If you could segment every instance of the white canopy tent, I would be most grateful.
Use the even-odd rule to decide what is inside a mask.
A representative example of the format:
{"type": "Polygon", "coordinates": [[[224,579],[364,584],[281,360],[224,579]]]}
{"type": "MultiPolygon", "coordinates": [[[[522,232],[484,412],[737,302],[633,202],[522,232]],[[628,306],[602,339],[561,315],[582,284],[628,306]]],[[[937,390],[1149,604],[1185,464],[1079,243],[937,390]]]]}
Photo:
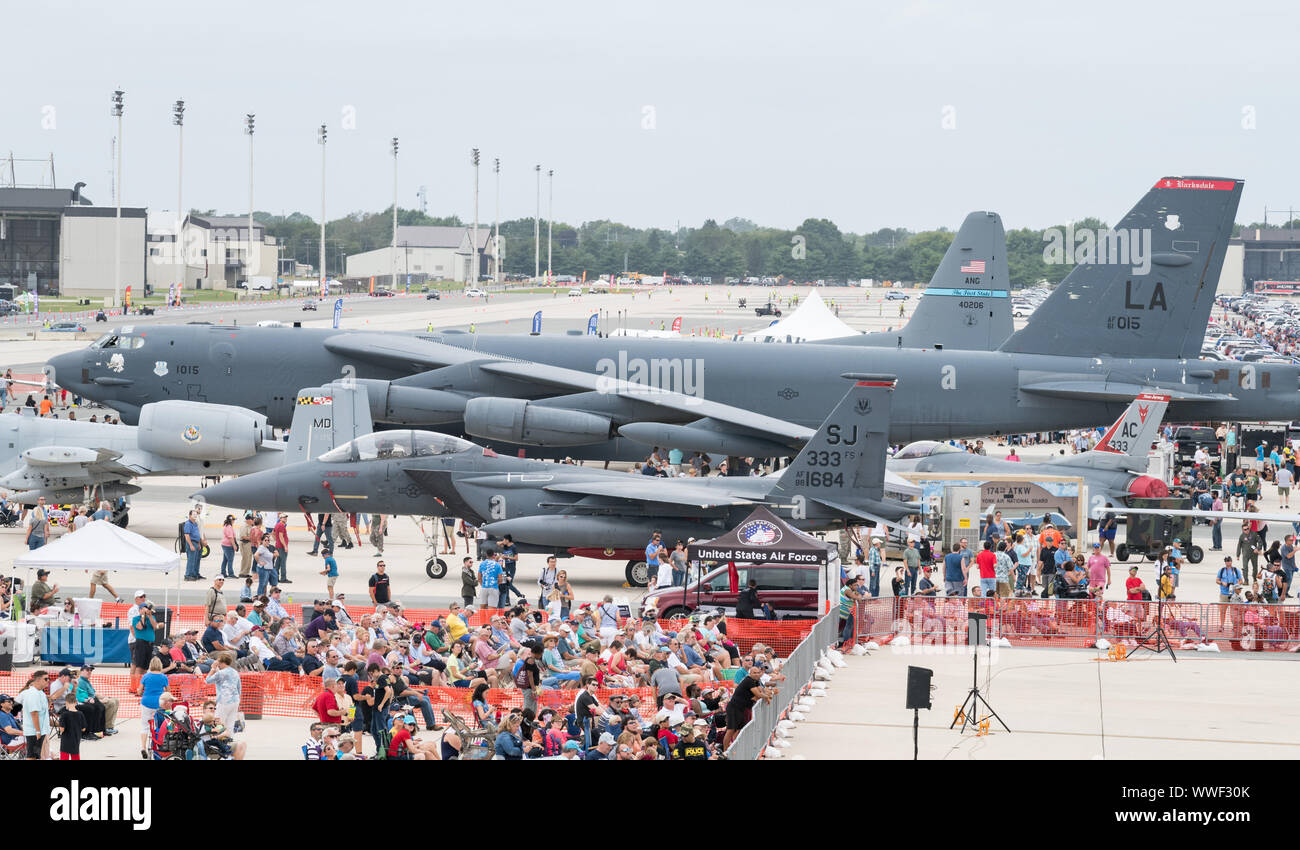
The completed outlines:
{"type": "MultiPolygon", "coordinates": [[[[23,568],[29,570],[54,569],[127,571],[153,573],[164,576],[183,566],[183,559],[178,553],[157,544],[140,534],[121,528],[108,520],[91,521],[81,529],[65,534],[56,540],[38,549],[27,552],[14,559],[14,569],[23,568]]],[[[168,603],[167,589],[164,583],[164,608],[168,603]]],[[[177,571],[178,600],[181,571],[177,571]]]]}
{"type": "Polygon", "coordinates": [[[765,328],[737,336],[742,341],[777,342],[798,342],[813,341],[857,335],[859,331],[840,320],[827,306],[817,292],[813,290],[794,312],[765,328]]]}

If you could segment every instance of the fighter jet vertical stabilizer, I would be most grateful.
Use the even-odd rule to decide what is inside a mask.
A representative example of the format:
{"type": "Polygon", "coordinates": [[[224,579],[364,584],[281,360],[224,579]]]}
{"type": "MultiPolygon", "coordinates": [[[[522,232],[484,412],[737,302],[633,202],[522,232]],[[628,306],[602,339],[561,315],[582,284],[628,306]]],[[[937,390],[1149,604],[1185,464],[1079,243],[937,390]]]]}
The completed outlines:
{"type": "Polygon", "coordinates": [[[303,388],[297,392],[285,460],[285,464],[314,458],[373,430],[373,424],[367,391],[355,381],[337,381],[324,386],[303,388]]]}
{"type": "Polygon", "coordinates": [[[857,380],[798,455],[782,473],[780,482],[772,492],[788,498],[801,498],[842,510],[844,506],[856,506],[875,512],[883,498],[885,465],[892,392],[896,382],[893,376],[851,375],[857,380]]]}

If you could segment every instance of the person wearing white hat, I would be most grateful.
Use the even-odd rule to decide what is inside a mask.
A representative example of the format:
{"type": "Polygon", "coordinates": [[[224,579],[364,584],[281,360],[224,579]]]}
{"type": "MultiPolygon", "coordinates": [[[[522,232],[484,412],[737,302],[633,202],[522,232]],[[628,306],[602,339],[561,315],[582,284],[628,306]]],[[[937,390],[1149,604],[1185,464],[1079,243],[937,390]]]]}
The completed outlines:
{"type": "Polygon", "coordinates": [[[880,574],[885,565],[885,557],[882,538],[874,537],[871,542],[871,546],[868,552],[867,559],[869,578],[869,593],[872,598],[878,598],[880,594],[880,574]]]}

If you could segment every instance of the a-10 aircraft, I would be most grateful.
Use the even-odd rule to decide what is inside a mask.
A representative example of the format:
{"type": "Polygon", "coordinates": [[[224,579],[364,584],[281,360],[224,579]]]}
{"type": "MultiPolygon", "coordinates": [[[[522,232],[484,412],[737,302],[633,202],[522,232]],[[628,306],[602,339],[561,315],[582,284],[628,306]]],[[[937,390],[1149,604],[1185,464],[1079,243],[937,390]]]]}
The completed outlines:
{"type": "Polygon", "coordinates": [[[1037,475],[1078,475],[1088,484],[1089,501],[1094,506],[1124,506],[1130,497],[1163,498],[1169,495],[1168,486],[1160,479],[1146,474],[1151,446],[1155,442],[1169,399],[1167,395],[1143,393],[1132,402],[1121,417],[1105,431],[1093,449],[1074,455],[1059,456],[1044,462],[1013,461],[970,453],[944,443],[921,441],[901,448],[889,461],[889,471],[901,475],[922,474],[928,477],[941,477],[945,474],[1012,474],[1031,480],[1037,475]]]}
{"type": "Polygon", "coordinates": [[[310,387],[299,394],[309,402],[296,407],[290,442],[277,441],[264,415],[236,407],[185,401],[164,401],[143,406],[138,426],[16,415],[0,415],[0,493],[21,504],[34,504],[41,496],[51,503],[78,503],[89,498],[113,501],[141,490],[132,479],[152,475],[234,475],[272,469],[313,456],[370,430],[371,424],[363,399],[347,399],[347,405],[335,405],[328,391],[310,387]]]}
{"type": "MultiPolygon", "coordinates": [[[[1020,329],[991,351],[858,345],[732,343],[712,340],[600,338],[594,336],[502,335],[201,326],[127,327],[86,349],[52,359],[58,384],[114,408],[132,422],[145,402],[178,398],[248,406],[278,425],[289,422],[298,388],[352,375],[368,390],[373,418],[382,423],[471,435],[502,452],[605,460],[643,458],[649,445],[728,455],[771,457],[796,455],[841,398],[843,373],[889,373],[899,378],[888,435],[892,443],[1091,426],[1114,419],[1137,394],[1150,391],[1170,396],[1171,421],[1300,419],[1300,368],[1290,365],[1200,361],[1199,354],[1243,183],[1229,178],[1164,178],[1110,232],[1094,235],[1094,262],[1080,262],[1020,329]]],[[[970,256],[961,265],[971,294],[954,298],[961,309],[987,309],[982,291],[992,258],[970,256]]]]}
{"type": "MultiPolygon", "coordinates": [[[[733,476],[669,479],[506,456],[444,433],[390,429],[365,436],[306,461],[217,483],[195,495],[210,503],[241,509],[359,512],[458,517],[481,527],[492,540],[509,534],[522,550],[567,554],[641,549],[656,529],[668,540],[714,537],[727,531],[760,504],[804,530],[831,528],[866,521],[894,524],[919,507],[884,495],[885,462],[893,380],[887,376],[849,375],[855,381],[800,454],[780,473],[761,477],[733,476]]],[[[628,564],[628,583],[643,586],[647,578],[644,562],[628,564]]]]}

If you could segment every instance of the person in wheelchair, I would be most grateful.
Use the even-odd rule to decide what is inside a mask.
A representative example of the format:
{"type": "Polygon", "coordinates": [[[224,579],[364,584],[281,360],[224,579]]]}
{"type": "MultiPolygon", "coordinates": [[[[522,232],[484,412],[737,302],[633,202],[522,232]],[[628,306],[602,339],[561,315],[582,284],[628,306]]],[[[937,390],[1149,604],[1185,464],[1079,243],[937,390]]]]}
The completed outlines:
{"type": "Polygon", "coordinates": [[[193,750],[199,738],[193,719],[189,717],[188,706],[184,703],[177,704],[171,692],[164,691],[159,697],[159,706],[150,721],[150,753],[153,760],[188,760],[194,757],[193,750]]]}

